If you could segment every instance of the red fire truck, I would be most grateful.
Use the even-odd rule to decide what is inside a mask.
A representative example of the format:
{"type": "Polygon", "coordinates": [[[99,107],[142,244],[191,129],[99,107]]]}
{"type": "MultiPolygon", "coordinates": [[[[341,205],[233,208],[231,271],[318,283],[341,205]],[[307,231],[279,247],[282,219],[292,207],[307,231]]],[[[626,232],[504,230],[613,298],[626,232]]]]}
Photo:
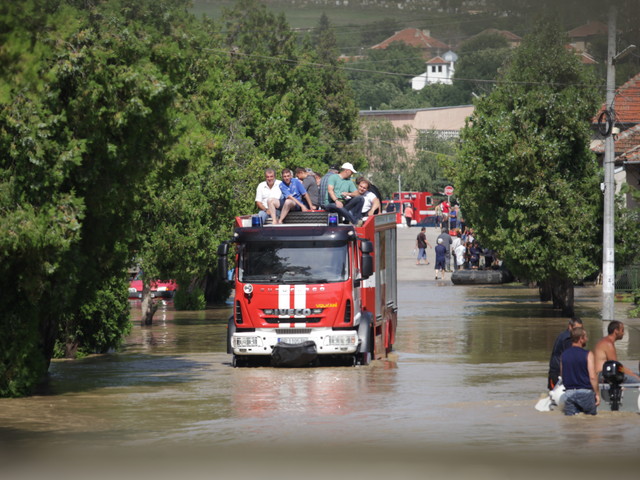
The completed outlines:
{"type": "Polygon", "coordinates": [[[391,350],[395,340],[397,317],[396,252],[396,229],[395,214],[381,214],[368,217],[361,227],[338,224],[337,216],[323,212],[291,212],[283,225],[262,225],[258,216],[237,217],[234,238],[218,247],[219,271],[226,272],[230,247],[235,247],[235,257],[233,313],[228,322],[227,350],[233,357],[233,366],[239,366],[267,360],[274,366],[298,366],[318,364],[323,360],[344,360],[351,364],[367,365],[372,359],[384,358],[391,350]]]}
{"type": "Polygon", "coordinates": [[[411,205],[414,212],[412,225],[416,225],[427,224],[435,215],[435,208],[433,194],[429,192],[393,192],[393,200],[386,200],[382,202],[382,207],[384,211],[393,211],[396,215],[396,220],[398,224],[402,224],[406,222],[403,215],[404,210],[407,205],[411,205]]]}

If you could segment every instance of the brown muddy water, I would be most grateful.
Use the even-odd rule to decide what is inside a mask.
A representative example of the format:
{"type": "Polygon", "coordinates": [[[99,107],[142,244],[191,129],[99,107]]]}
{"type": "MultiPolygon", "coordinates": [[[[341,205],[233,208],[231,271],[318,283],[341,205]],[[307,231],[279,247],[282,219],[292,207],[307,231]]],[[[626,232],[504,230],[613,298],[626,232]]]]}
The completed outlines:
{"type": "MultiPolygon", "coordinates": [[[[46,394],[22,399],[0,399],[0,470],[5,478],[56,478],[114,478],[173,478],[184,475],[194,478],[301,478],[531,478],[563,476],[571,478],[639,478],[640,415],[627,412],[601,412],[597,417],[565,417],[559,412],[538,413],[533,407],[545,388],[549,352],[555,338],[567,323],[546,304],[538,303],[535,290],[520,285],[469,287],[428,279],[399,283],[400,306],[396,349],[391,361],[379,361],[365,367],[325,367],[309,369],[233,368],[225,349],[227,307],[199,312],[175,312],[170,302],[159,309],[153,327],[141,327],[139,303],[132,303],[133,330],[121,352],[71,361],[53,361],[46,394]]],[[[603,334],[599,287],[581,287],[576,290],[577,313],[584,318],[592,344],[603,334]]],[[[626,319],[627,304],[616,304],[617,316],[628,324],[626,338],[617,344],[619,357],[635,369],[640,351],[640,321],[626,319]]]]}

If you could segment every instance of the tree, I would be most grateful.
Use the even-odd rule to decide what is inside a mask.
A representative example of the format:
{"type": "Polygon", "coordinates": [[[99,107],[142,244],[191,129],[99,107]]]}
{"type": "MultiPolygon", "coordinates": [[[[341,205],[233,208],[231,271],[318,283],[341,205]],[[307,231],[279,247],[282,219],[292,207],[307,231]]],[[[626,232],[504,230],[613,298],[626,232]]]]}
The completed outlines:
{"type": "Polygon", "coordinates": [[[437,83],[435,84],[427,85],[422,89],[418,91],[410,91],[392,98],[387,102],[381,104],[379,109],[401,109],[424,108],[438,107],[456,105],[462,105],[471,103],[470,95],[461,88],[456,85],[450,85],[437,83]]]}
{"type": "Polygon", "coordinates": [[[506,62],[511,52],[505,38],[496,33],[485,33],[476,36],[462,43],[459,50],[460,60],[457,64],[454,76],[454,85],[465,98],[465,103],[471,102],[473,95],[482,95],[490,92],[498,75],[499,68],[506,62]]]}
{"type": "Polygon", "coordinates": [[[356,103],[360,109],[378,109],[384,103],[388,103],[395,97],[402,93],[410,92],[411,88],[410,77],[419,75],[425,69],[425,60],[422,52],[419,48],[410,46],[396,41],[385,49],[368,49],[366,59],[348,64],[349,68],[356,69],[349,72],[352,87],[356,95],[356,103]]]}
{"type": "Polygon", "coordinates": [[[364,143],[366,156],[369,161],[370,170],[364,173],[370,181],[378,187],[384,197],[390,198],[392,192],[397,191],[398,175],[407,176],[407,168],[410,163],[406,148],[409,138],[410,126],[400,127],[395,127],[388,121],[372,121],[363,126],[365,133],[364,143]]]}
{"type": "Polygon", "coordinates": [[[539,22],[532,34],[526,37],[505,68],[494,91],[477,102],[475,111],[461,135],[462,143],[460,158],[455,171],[455,182],[465,213],[465,219],[476,228],[484,246],[496,250],[515,274],[549,288],[556,306],[569,316],[573,310],[573,284],[597,270],[599,252],[601,197],[599,187],[600,177],[595,159],[589,148],[590,136],[590,120],[598,105],[598,94],[592,77],[564,47],[566,39],[554,21],[539,22]]]}
{"type": "Polygon", "coordinates": [[[126,299],[125,273],[134,239],[133,205],[138,205],[143,172],[162,167],[162,151],[174,141],[170,132],[172,104],[175,98],[166,76],[151,60],[155,43],[144,20],[166,18],[159,9],[178,9],[185,1],[150,2],[117,0],[84,10],[75,8],[75,2],[44,2],[24,0],[14,8],[3,9],[2,23],[13,27],[3,31],[10,66],[1,75],[0,87],[6,100],[0,113],[0,202],[0,226],[3,294],[10,298],[1,325],[0,395],[27,394],[45,373],[58,339],[60,350],[69,354],[103,352],[118,346],[129,327],[129,309],[126,299]]]}
{"type": "Polygon", "coordinates": [[[421,131],[418,134],[415,144],[416,156],[415,160],[408,168],[408,173],[403,183],[403,189],[418,191],[442,192],[445,186],[450,183],[446,176],[450,165],[455,164],[455,155],[457,146],[454,140],[441,138],[436,131],[421,131]]]}

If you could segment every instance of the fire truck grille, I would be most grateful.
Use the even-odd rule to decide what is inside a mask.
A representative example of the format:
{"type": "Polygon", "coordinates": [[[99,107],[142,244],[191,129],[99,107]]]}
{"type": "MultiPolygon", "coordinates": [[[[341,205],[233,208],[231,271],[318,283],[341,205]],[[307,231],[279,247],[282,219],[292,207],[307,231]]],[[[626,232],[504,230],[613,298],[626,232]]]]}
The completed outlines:
{"type": "Polygon", "coordinates": [[[311,333],[311,329],[309,328],[298,328],[282,329],[280,328],[275,330],[277,335],[278,334],[291,334],[302,335],[306,335],[311,333]]]}
{"type": "Polygon", "coordinates": [[[294,317],[288,318],[275,318],[263,318],[266,323],[274,324],[285,323],[283,324],[296,323],[319,323],[322,319],[319,317],[293,318],[294,317]]]}

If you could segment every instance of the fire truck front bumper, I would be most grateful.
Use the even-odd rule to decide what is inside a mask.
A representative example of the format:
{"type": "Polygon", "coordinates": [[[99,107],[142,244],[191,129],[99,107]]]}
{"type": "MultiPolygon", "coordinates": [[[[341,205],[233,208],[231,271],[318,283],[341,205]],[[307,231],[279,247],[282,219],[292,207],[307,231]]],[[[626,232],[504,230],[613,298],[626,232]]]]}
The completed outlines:
{"type": "Polygon", "coordinates": [[[312,340],[316,345],[318,355],[344,355],[355,354],[358,350],[360,342],[357,331],[353,330],[333,330],[329,328],[295,328],[289,329],[280,328],[276,329],[258,329],[254,332],[235,332],[231,338],[231,347],[234,355],[271,355],[275,346],[279,343],[294,344],[300,344],[312,340]]]}

